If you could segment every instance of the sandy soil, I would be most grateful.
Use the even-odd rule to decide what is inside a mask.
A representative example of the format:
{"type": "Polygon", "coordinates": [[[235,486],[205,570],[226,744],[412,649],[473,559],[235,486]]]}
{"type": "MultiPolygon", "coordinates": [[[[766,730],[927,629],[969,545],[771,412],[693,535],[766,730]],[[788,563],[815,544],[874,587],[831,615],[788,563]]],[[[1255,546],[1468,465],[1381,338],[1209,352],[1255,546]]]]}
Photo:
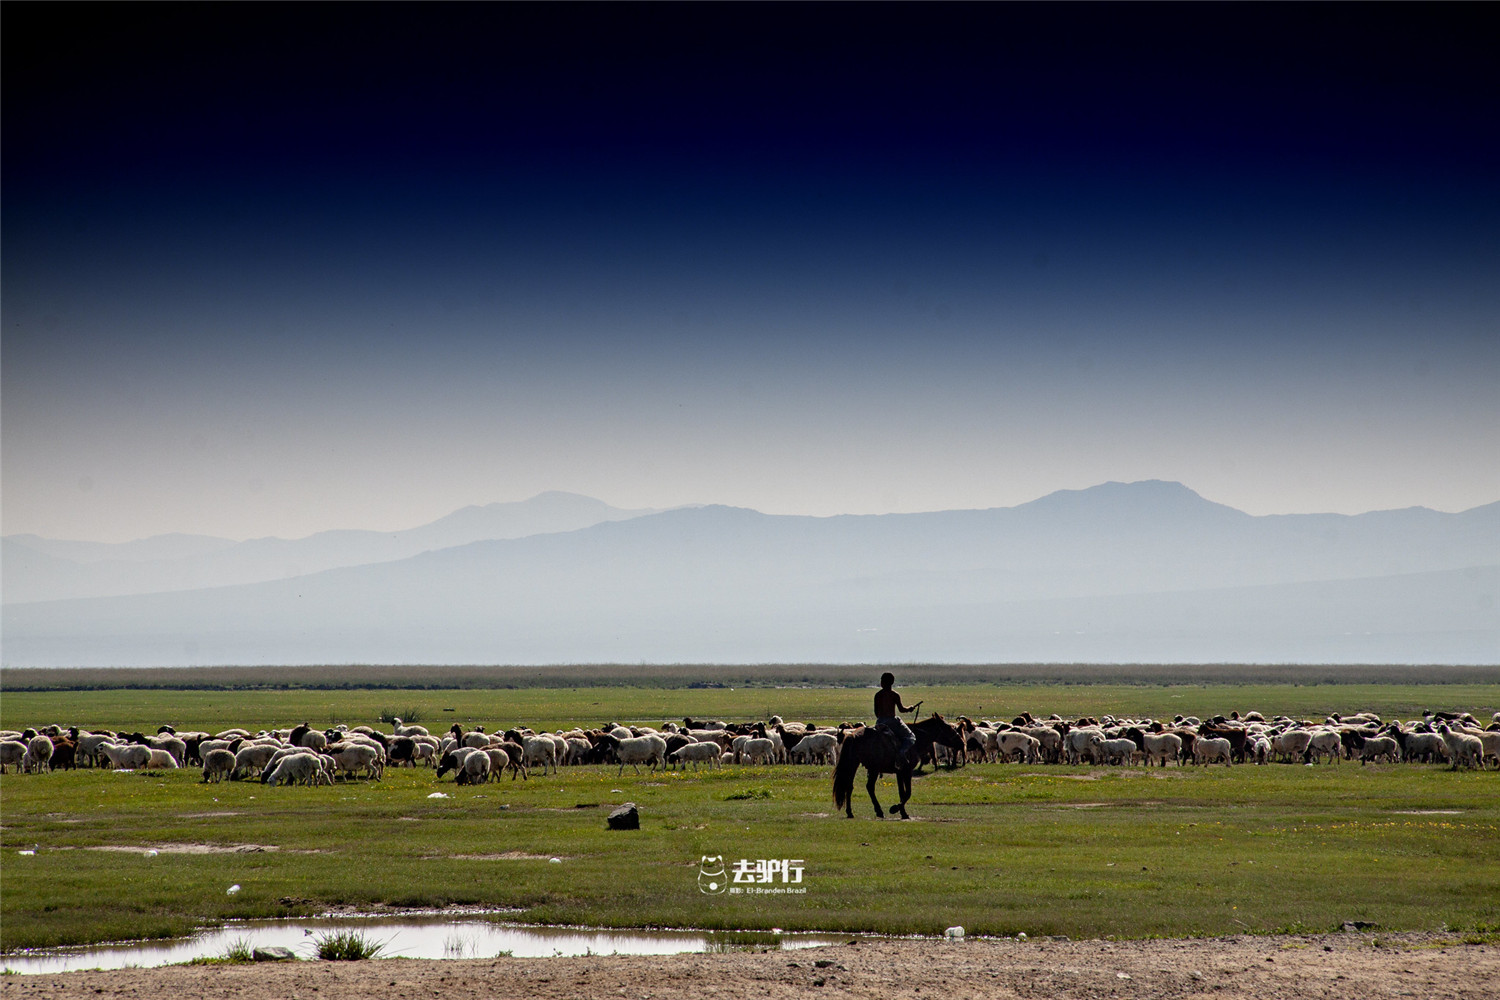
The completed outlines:
{"type": "Polygon", "coordinates": [[[869,942],[808,950],[705,955],[420,961],[397,959],[346,963],[310,962],[160,968],[4,978],[0,998],[109,997],[196,997],[232,1000],[339,1000],[379,996],[384,1000],[464,1000],[468,998],[694,998],[772,1000],[826,996],[925,998],[1214,998],[1220,1000],[1283,998],[1493,998],[1500,994],[1500,946],[1463,946],[1436,935],[1383,935],[1343,934],[1320,937],[1265,937],[1117,942],[1059,941],[869,942]]]}

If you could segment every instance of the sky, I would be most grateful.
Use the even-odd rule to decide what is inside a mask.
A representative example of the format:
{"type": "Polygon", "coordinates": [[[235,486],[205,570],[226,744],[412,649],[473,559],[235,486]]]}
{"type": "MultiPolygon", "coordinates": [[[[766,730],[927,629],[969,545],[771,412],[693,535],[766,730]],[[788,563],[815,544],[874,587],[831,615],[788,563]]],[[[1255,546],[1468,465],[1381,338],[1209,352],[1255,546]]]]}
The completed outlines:
{"type": "Polygon", "coordinates": [[[1428,507],[1452,512],[1500,500],[1500,75],[1475,6],[227,5],[5,7],[0,194],[0,529],[113,542],[163,533],[296,537],[331,528],[403,529],[475,505],[567,489],[628,508],[717,503],[812,515],[1007,506],[1111,480],[1169,479],[1252,514],[1428,507]]]}

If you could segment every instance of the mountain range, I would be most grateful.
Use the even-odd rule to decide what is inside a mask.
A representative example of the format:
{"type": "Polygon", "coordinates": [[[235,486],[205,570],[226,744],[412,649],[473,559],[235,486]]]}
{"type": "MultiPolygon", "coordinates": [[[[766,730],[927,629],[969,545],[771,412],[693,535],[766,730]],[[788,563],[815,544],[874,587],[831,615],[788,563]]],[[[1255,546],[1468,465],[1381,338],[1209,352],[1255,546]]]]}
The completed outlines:
{"type": "Polygon", "coordinates": [[[331,532],[298,541],[267,539],[241,543],[176,535],[108,548],[14,536],[5,538],[3,664],[10,666],[234,663],[863,662],[1320,662],[1494,663],[1500,660],[1500,502],[1451,515],[1420,508],[1369,513],[1255,516],[1207,500],[1179,483],[1149,481],[1054,493],[1015,508],[808,518],[717,506],[626,512],[583,497],[551,493],[520,504],[470,508],[407,533],[331,532]]]}

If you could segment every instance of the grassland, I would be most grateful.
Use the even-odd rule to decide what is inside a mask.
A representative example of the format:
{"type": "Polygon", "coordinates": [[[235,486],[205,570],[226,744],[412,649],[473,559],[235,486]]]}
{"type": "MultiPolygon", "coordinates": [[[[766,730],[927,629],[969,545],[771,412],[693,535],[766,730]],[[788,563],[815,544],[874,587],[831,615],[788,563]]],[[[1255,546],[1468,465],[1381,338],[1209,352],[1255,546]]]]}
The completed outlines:
{"type": "MultiPolygon", "coordinates": [[[[867,800],[857,799],[855,822],[832,816],[828,768],[740,768],[649,776],[595,767],[469,789],[436,782],[428,769],[389,771],[385,780],[313,789],[201,783],[193,771],[122,774],[88,771],[0,779],[0,949],[179,934],[205,922],[353,907],[468,905],[509,909],[508,919],[624,926],[814,929],[933,933],[958,922],[972,933],[1140,937],[1331,929],[1353,919],[1394,931],[1448,928],[1483,935],[1500,931],[1500,772],[1453,772],[1437,766],[1343,766],[1160,770],[974,765],[917,779],[911,823],[873,821],[867,800]],[[797,858],[805,861],[805,896],[710,896],[697,889],[698,859],[715,853],[728,859],[797,858]],[[604,813],[626,799],[642,810],[640,832],[606,831],[604,813]]],[[[429,726],[660,721],[689,714],[739,719],[770,714],[829,721],[868,715],[869,690],[831,688],[331,690],[300,689],[5,692],[0,726],[56,722],[123,728],[251,726],[370,721],[385,709],[417,710],[429,726]]],[[[1363,709],[1410,716],[1425,708],[1500,709],[1500,684],[1455,685],[988,685],[906,686],[907,698],[949,714],[1196,714],[1247,709],[1303,715],[1363,709]]]]}

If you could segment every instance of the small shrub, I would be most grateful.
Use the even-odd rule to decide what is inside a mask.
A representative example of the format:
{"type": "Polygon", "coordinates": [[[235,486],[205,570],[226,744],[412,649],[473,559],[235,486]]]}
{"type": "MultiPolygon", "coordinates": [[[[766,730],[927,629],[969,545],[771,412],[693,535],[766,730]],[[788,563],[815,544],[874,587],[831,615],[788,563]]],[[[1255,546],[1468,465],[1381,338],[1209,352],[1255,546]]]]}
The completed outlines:
{"type": "Polygon", "coordinates": [[[385,944],[374,940],[357,931],[340,931],[326,933],[314,939],[319,959],[336,961],[369,959],[378,957],[384,949],[385,944]]]}
{"type": "Polygon", "coordinates": [[[379,715],[380,722],[387,724],[393,724],[398,717],[405,724],[415,724],[420,722],[422,716],[420,710],[414,705],[405,710],[400,710],[389,708],[382,708],[379,715]]]}
{"type": "Polygon", "coordinates": [[[254,961],[253,949],[248,940],[243,938],[239,938],[229,944],[225,949],[222,956],[223,960],[228,963],[248,963],[254,961]]]}

